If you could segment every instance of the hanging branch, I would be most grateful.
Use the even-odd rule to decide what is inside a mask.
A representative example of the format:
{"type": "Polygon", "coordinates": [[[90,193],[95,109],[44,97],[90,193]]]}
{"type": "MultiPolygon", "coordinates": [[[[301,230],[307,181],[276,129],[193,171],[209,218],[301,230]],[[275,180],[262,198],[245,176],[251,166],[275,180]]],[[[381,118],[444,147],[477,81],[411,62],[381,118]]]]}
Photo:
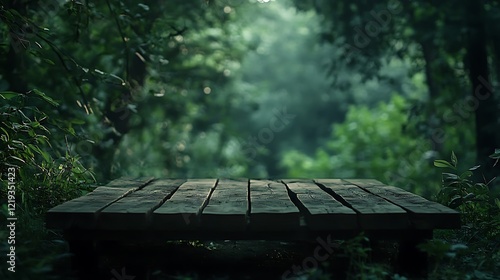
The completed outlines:
{"type": "MultiPolygon", "coordinates": [[[[53,52],[55,53],[61,63],[67,74],[73,81],[76,85],[78,89],[83,102],[83,106],[87,114],[90,114],[89,110],[90,106],[86,97],[85,93],[81,87],[80,83],[77,78],[73,75],[71,75],[71,70],[66,63],[62,55],[62,51],[54,44],[51,41],[37,33],[36,36],[48,44],[53,52]]],[[[79,66],[71,57],[70,59],[75,65],[79,66]]]]}
{"type": "Polygon", "coordinates": [[[128,45],[127,40],[122,29],[117,17],[109,1],[110,0],[106,0],[107,6],[115,21],[120,35],[125,48],[125,61],[126,65],[125,74],[126,80],[128,83],[129,79],[129,49],[128,45]]]}

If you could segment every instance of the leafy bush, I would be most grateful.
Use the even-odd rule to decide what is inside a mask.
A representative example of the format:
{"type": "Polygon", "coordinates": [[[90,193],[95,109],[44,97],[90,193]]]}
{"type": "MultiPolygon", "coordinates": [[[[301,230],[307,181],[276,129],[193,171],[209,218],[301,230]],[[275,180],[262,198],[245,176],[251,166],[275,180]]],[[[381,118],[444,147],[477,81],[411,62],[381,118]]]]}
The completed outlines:
{"type": "MultiPolygon", "coordinates": [[[[452,152],[451,161],[441,160],[437,160],[433,163],[436,167],[449,169],[453,172],[442,172],[442,187],[437,196],[439,202],[452,208],[458,209],[462,213],[463,223],[476,231],[480,231],[486,234],[487,238],[499,237],[500,229],[500,199],[493,194],[490,186],[495,178],[489,180],[484,182],[474,182],[471,178],[474,172],[479,171],[480,166],[475,166],[464,171],[459,171],[458,165],[458,160],[454,152],[452,152]]],[[[497,149],[491,157],[497,160],[500,158],[500,149],[497,149]]]]}
{"type": "MultiPolygon", "coordinates": [[[[0,118],[0,129],[2,133],[0,140],[0,159],[2,170],[7,170],[7,166],[17,169],[17,192],[24,202],[32,210],[38,209],[40,214],[49,207],[55,206],[65,200],[81,195],[78,186],[82,186],[93,178],[93,174],[83,167],[79,160],[78,155],[73,155],[67,140],[68,135],[77,137],[71,122],[49,117],[46,112],[41,111],[39,107],[47,103],[56,107],[58,103],[38,90],[33,90],[25,94],[6,92],[0,93],[0,99],[6,100],[6,105],[2,106],[0,118]],[[65,135],[65,145],[57,142],[58,138],[50,139],[53,134],[65,135]]],[[[2,177],[2,194],[6,189],[6,178],[2,177]]]]}
{"type": "MultiPolygon", "coordinates": [[[[427,252],[434,258],[435,263],[430,279],[496,279],[494,275],[500,275],[500,202],[498,194],[494,192],[491,186],[494,179],[476,182],[473,175],[480,171],[480,166],[475,166],[466,170],[459,170],[457,156],[452,152],[450,161],[442,160],[433,161],[436,167],[449,169],[450,172],[442,172],[442,186],[437,196],[439,202],[445,205],[460,211],[462,215],[462,229],[454,232],[441,231],[437,234],[437,238],[422,245],[421,249],[427,252]]],[[[500,150],[498,149],[490,157],[495,160],[494,167],[498,162],[500,155],[500,150]]]]}
{"type": "MultiPolygon", "coordinates": [[[[10,217],[9,210],[13,210],[16,218],[16,240],[23,243],[16,245],[16,279],[29,279],[38,278],[49,279],[47,273],[53,269],[53,265],[59,260],[67,257],[64,243],[59,236],[46,230],[44,226],[44,215],[48,209],[67,200],[77,197],[87,190],[86,186],[93,178],[92,174],[82,166],[77,155],[73,155],[66,136],[65,144],[59,144],[61,139],[53,135],[67,135],[77,137],[71,122],[56,118],[50,118],[49,111],[42,111],[40,108],[47,104],[57,106],[56,102],[38,90],[33,90],[25,94],[10,92],[0,92],[0,98],[5,104],[0,109],[0,128],[1,132],[0,141],[0,166],[3,173],[0,180],[1,186],[0,192],[3,197],[7,197],[7,192],[15,197],[15,209],[9,209],[6,203],[1,205],[1,216],[10,217]],[[6,172],[15,169],[13,180],[16,189],[8,189],[8,179],[6,172]]],[[[0,229],[0,239],[6,241],[8,236],[7,227],[0,229]]],[[[7,254],[10,245],[3,241],[0,250],[3,255],[7,254]]],[[[1,273],[10,273],[6,275],[0,275],[3,280],[12,274],[3,269],[1,273]]]]}
{"type": "Polygon", "coordinates": [[[432,168],[430,159],[435,155],[430,144],[424,139],[405,134],[402,128],[407,122],[407,101],[399,95],[394,95],[389,103],[381,103],[375,108],[369,108],[365,106],[351,106],[343,123],[334,125],[331,138],[324,147],[318,148],[314,157],[309,156],[298,151],[290,151],[283,156],[282,164],[288,171],[288,177],[325,177],[348,178],[356,177],[365,178],[372,178],[429,196],[438,189],[438,185],[432,186],[427,179],[432,174],[437,174],[432,168]]]}

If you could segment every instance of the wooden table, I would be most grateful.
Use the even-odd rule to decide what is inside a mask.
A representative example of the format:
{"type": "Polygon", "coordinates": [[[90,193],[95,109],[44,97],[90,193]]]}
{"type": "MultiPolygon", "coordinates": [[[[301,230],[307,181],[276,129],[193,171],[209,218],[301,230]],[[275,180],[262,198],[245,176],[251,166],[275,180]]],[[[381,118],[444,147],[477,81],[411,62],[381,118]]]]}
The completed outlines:
{"type": "Polygon", "coordinates": [[[315,240],[319,236],[328,236],[333,239],[349,238],[363,232],[371,239],[391,239],[400,241],[400,263],[403,270],[418,274],[426,270],[426,255],[416,249],[416,245],[426,239],[430,239],[434,229],[451,229],[460,227],[460,214],[449,208],[393,186],[388,186],[372,179],[300,179],[268,180],[190,179],[186,180],[141,178],[137,179],[121,178],[99,187],[90,193],[52,208],[46,216],[47,228],[63,230],[77,261],[84,264],[88,270],[90,256],[97,243],[109,241],[143,241],[187,239],[202,240],[225,240],[229,239],[250,240],[315,240]]]}

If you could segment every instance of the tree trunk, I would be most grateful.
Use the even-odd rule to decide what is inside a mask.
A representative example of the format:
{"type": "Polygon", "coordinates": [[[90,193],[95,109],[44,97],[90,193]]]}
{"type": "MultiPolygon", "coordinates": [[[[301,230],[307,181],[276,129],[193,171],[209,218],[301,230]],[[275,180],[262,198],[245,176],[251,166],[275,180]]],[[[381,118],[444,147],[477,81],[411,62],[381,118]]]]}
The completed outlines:
{"type": "Polygon", "coordinates": [[[486,44],[486,37],[483,19],[483,5],[482,1],[472,0],[468,0],[467,4],[468,16],[468,35],[467,60],[469,71],[469,77],[472,87],[472,98],[470,101],[472,108],[477,108],[475,112],[476,138],[477,161],[484,165],[486,180],[492,177],[492,170],[491,165],[488,161],[488,156],[493,153],[495,148],[498,148],[497,136],[498,124],[498,109],[494,94],[490,82],[490,78],[488,66],[488,56],[486,44]]]}
{"type": "MultiPolygon", "coordinates": [[[[28,88],[24,73],[24,66],[21,59],[25,58],[26,48],[29,48],[30,40],[29,36],[32,34],[26,32],[23,20],[24,19],[18,18],[17,21],[21,27],[17,30],[8,30],[11,36],[9,50],[4,62],[4,79],[8,82],[9,86],[8,90],[20,93],[27,93],[28,88]]],[[[21,1],[15,1],[6,5],[6,9],[12,9],[19,13],[22,17],[26,16],[26,12],[28,3],[21,1]]]]}
{"type": "MultiPolygon", "coordinates": [[[[425,39],[420,42],[422,48],[422,52],[425,62],[425,75],[428,88],[429,92],[429,100],[433,101],[437,99],[439,95],[439,86],[434,78],[435,62],[433,66],[433,63],[436,58],[436,48],[433,43],[434,36],[430,36],[430,38],[425,39]]],[[[430,135],[430,139],[434,151],[439,152],[442,150],[442,141],[441,141],[432,135],[430,135]]],[[[431,114],[435,116],[437,107],[434,104],[429,106],[434,107],[431,114]]],[[[432,127],[432,129],[436,129],[436,127],[432,127]]]]}

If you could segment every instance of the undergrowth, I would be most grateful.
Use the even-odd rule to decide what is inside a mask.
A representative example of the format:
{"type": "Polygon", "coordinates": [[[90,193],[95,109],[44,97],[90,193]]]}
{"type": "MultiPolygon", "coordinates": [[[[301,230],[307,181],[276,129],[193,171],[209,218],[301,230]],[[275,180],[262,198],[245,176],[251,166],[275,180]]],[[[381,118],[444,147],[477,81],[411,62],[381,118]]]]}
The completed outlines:
{"type": "Polygon", "coordinates": [[[0,99],[4,105],[0,107],[0,143],[1,197],[6,198],[0,205],[0,213],[4,220],[8,218],[18,218],[15,222],[15,239],[8,239],[12,231],[6,227],[0,228],[0,253],[4,256],[15,251],[15,273],[8,271],[5,263],[0,272],[0,279],[62,279],[53,274],[55,267],[60,262],[68,259],[67,247],[61,236],[46,229],[44,221],[45,213],[52,207],[90,191],[89,183],[93,181],[93,174],[82,166],[79,156],[73,153],[68,144],[67,137],[79,137],[69,122],[63,122],[57,119],[51,119],[48,114],[39,110],[37,106],[41,103],[48,103],[54,107],[59,104],[38,90],[33,90],[27,93],[1,92],[0,99]],[[63,139],[55,136],[65,135],[63,139]],[[60,145],[61,140],[66,144],[60,145]]]}

